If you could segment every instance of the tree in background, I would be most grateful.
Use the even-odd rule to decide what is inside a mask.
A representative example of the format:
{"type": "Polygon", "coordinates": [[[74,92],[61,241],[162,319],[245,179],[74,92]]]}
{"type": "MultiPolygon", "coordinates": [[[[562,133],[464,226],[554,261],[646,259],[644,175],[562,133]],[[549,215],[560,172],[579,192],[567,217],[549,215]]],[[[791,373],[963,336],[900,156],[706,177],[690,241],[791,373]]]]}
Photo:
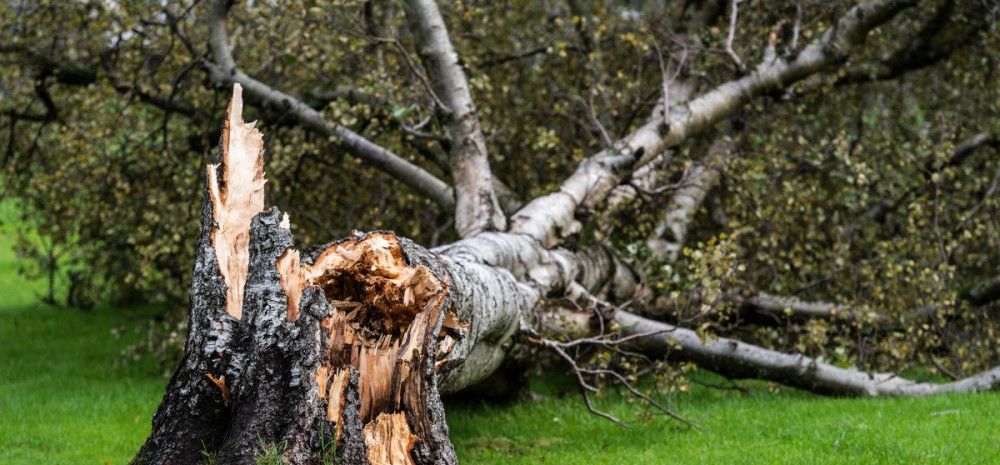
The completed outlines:
{"type": "Polygon", "coordinates": [[[631,381],[649,359],[691,362],[734,378],[762,378],[830,394],[903,395],[993,388],[998,369],[972,374],[996,363],[997,232],[997,7],[983,1],[753,2],[581,2],[447,3],[416,1],[319,4],[14,3],[8,10],[0,50],[12,65],[2,69],[5,177],[52,242],[74,248],[117,299],[175,299],[192,282],[189,342],[139,461],[187,463],[208,446],[225,462],[252,462],[259,441],[284,444],[285,460],[301,464],[317,458],[319,438],[335,437],[342,460],[448,462],[452,457],[437,393],[474,388],[527,346],[550,351],[572,368],[587,402],[601,381],[620,383],[654,405],[631,381]],[[899,369],[918,364],[959,381],[937,385],[850,369],[899,369]],[[358,234],[335,244],[293,253],[290,226],[301,245],[343,236],[352,228],[391,229],[397,233],[358,234]],[[207,196],[197,181],[221,138],[221,166],[207,171],[207,196]],[[228,115],[221,113],[233,84],[243,87],[246,109],[237,90],[228,115]],[[263,208],[268,203],[286,208],[291,221],[263,208]],[[268,155],[265,199],[262,167],[264,146],[268,155]]]}

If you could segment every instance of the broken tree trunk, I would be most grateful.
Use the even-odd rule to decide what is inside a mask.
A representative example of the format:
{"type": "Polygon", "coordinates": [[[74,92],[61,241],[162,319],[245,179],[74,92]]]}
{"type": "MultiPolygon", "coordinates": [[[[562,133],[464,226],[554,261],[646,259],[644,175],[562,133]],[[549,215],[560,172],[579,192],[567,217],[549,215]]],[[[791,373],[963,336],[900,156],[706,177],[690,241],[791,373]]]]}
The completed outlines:
{"type": "Polygon", "coordinates": [[[517,282],[510,272],[483,264],[481,260],[430,251],[388,232],[361,233],[305,254],[293,249],[289,218],[275,208],[263,212],[263,149],[260,133],[241,119],[241,88],[236,85],[223,134],[220,164],[209,166],[194,276],[189,334],[183,358],[154,417],[152,433],[132,463],[153,464],[196,464],[207,454],[216,454],[219,464],[255,464],[265,447],[277,447],[288,464],[316,463],[331,453],[344,464],[456,464],[438,392],[454,392],[483,380],[502,364],[520,322],[519,310],[534,307],[539,293],[517,282]]]}
{"type": "Polygon", "coordinates": [[[229,392],[227,378],[232,381],[232,367],[227,367],[225,358],[232,344],[234,329],[240,318],[247,267],[250,221],[263,208],[263,140],[259,131],[241,121],[242,99],[237,91],[228,109],[222,137],[220,164],[207,166],[205,198],[203,202],[190,295],[189,332],[182,359],[170,381],[163,400],[153,419],[152,432],[132,463],[195,463],[201,460],[203,450],[215,450],[219,445],[228,417],[229,392]]]}

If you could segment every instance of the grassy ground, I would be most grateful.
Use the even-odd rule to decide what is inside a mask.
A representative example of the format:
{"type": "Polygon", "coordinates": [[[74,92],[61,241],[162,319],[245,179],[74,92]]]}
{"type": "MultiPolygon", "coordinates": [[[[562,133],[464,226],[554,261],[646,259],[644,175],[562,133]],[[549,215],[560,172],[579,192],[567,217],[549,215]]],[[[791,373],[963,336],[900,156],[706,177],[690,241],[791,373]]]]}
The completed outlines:
{"type": "Polygon", "coordinates": [[[11,250],[13,209],[10,203],[0,203],[0,354],[0,464],[101,464],[124,463],[148,431],[149,420],[165,381],[154,374],[148,364],[118,366],[120,350],[138,336],[135,332],[143,327],[139,310],[123,312],[105,308],[86,313],[71,309],[56,308],[38,303],[44,285],[24,281],[18,275],[16,258],[11,250]],[[121,327],[130,329],[117,338],[112,331],[121,327]]]}
{"type": "MultiPolygon", "coordinates": [[[[1000,464],[1000,394],[935,397],[931,399],[907,399],[864,400],[824,399],[798,393],[738,395],[698,389],[691,395],[679,398],[677,404],[681,412],[698,423],[703,432],[684,430],[662,418],[649,425],[634,419],[626,430],[590,416],[574,398],[500,408],[489,407],[448,413],[455,442],[464,463],[487,464],[675,464],[1000,464]]],[[[624,419],[634,414],[635,408],[622,401],[613,399],[603,403],[624,419]]]]}
{"type": "MultiPolygon", "coordinates": [[[[703,432],[690,431],[662,418],[647,423],[636,418],[636,406],[616,396],[599,400],[599,404],[631,422],[632,427],[620,428],[588,414],[574,395],[504,406],[456,405],[449,408],[449,424],[462,463],[469,464],[773,464],[901,464],[1000,464],[1000,394],[945,396],[926,399],[882,400],[825,399],[795,392],[743,394],[696,388],[692,393],[673,399],[676,408],[699,424],[703,432]]],[[[166,381],[145,361],[124,365],[118,363],[120,350],[143,333],[145,309],[99,309],[87,313],[37,304],[40,286],[18,278],[16,259],[10,251],[10,233],[0,228],[0,464],[125,464],[147,434],[150,418],[166,381]]],[[[0,202],[0,219],[12,218],[12,208],[0,202]]]]}

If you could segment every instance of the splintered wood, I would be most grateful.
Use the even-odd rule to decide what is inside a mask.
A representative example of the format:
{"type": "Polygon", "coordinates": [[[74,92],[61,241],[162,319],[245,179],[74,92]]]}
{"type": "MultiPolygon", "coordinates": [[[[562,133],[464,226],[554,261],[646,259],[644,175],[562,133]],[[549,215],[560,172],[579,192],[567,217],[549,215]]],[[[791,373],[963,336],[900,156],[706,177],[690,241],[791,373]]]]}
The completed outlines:
{"type": "Polygon", "coordinates": [[[226,384],[225,376],[223,375],[217,377],[209,373],[205,373],[206,378],[218,387],[224,404],[228,406],[230,404],[231,396],[229,389],[226,384]]]}
{"type": "Polygon", "coordinates": [[[406,419],[402,413],[389,414],[381,413],[376,419],[365,426],[364,431],[369,463],[384,465],[413,465],[413,461],[410,452],[414,445],[416,438],[411,432],[406,419]]]}
{"type": "Polygon", "coordinates": [[[380,327],[375,327],[399,335],[432,297],[443,292],[446,286],[425,266],[407,266],[397,239],[392,233],[373,233],[360,240],[349,240],[332,245],[321,253],[312,265],[302,265],[299,251],[290,249],[279,259],[277,264],[282,286],[288,298],[288,319],[293,320],[298,317],[298,308],[302,292],[308,285],[318,285],[323,288],[330,303],[336,307],[359,307],[374,311],[366,315],[372,319],[371,324],[378,323],[380,327]],[[357,289],[346,289],[345,285],[353,285],[357,289]]]}
{"type": "Polygon", "coordinates": [[[327,395],[323,395],[325,392],[325,381],[321,387],[320,391],[321,393],[320,398],[327,398],[327,408],[326,412],[328,421],[337,421],[336,440],[340,440],[342,432],[340,421],[344,406],[346,390],[348,386],[349,374],[348,370],[338,370],[331,378],[327,395]]]}
{"type": "Polygon", "coordinates": [[[393,388],[394,372],[399,371],[403,381],[409,376],[409,366],[400,366],[401,370],[397,370],[399,341],[388,337],[382,337],[371,347],[359,346],[356,355],[352,355],[352,365],[355,360],[362,380],[360,388],[361,392],[361,415],[363,419],[371,419],[376,411],[381,411],[388,407],[389,398],[393,388]]]}
{"type": "Polygon", "coordinates": [[[360,238],[336,243],[321,252],[311,264],[306,263],[297,250],[287,250],[275,264],[288,302],[287,319],[299,319],[299,308],[304,288],[319,285],[334,311],[321,322],[327,346],[325,362],[315,373],[321,399],[326,400],[326,418],[337,423],[338,442],[343,432],[342,422],[351,366],[358,371],[360,404],[357,414],[362,423],[370,462],[374,464],[413,464],[410,452],[428,423],[422,403],[428,380],[422,376],[421,367],[431,367],[448,355],[460,333],[469,327],[449,309],[444,308],[447,285],[426,266],[407,264],[399,240],[392,233],[372,233],[360,238]],[[440,333],[433,332],[439,321],[443,321],[440,333]]]}
{"type": "Polygon", "coordinates": [[[263,135],[254,127],[255,123],[245,123],[242,118],[242,88],[237,83],[234,88],[222,134],[222,151],[220,164],[209,164],[207,168],[207,182],[213,217],[217,226],[211,237],[220,270],[227,287],[226,312],[236,318],[241,318],[244,288],[248,274],[250,227],[253,217],[264,209],[264,190],[263,135]],[[222,181],[218,178],[221,165],[222,181]]]}

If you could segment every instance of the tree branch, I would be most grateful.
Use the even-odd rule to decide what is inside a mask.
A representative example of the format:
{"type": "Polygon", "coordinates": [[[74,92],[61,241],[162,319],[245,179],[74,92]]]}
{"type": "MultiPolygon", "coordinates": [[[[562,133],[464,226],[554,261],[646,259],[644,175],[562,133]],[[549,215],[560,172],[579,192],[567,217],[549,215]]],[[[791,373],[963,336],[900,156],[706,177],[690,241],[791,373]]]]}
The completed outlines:
{"type": "Polygon", "coordinates": [[[989,25],[985,3],[962,1],[963,9],[956,13],[956,0],[946,0],[938,5],[929,16],[912,34],[913,39],[890,54],[886,59],[874,62],[860,63],[849,68],[837,79],[836,85],[840,85],[881,81],[894,79],[909,72],[925,68],[947,58],[955,51],[963,47],[979,32],[989,25]],[[961,18],[957,21],[949,21],[953,18],[961,18]]]}
{"type": "MultiPolygon", "coordinates": [[[[23,62],[37,69],[41,74],[53,76],[57,83],[68,86],[83,87],[96,83],[98,79],[97,67],[72,62],[66,59],[34,50],[25,46],[8,44],[0,44],[0,53],[15,53],[24,58],[23,62]]],[[[112,81],[112,87],[119,95],[134,95],[142,102],[166,112],[180,114],[200,123],[207,119],[205,115],[193,107],[158,96],[145,91],[138,86],[117,83],[109,69],[107,75],[112,81]]]]}
{"type": "MultiPolygon", "coordinates": [[[[956,166],[962,163],[979,148],[986,146],[1000,147],[1000,140],[989,132],[982,132],[976,134],[957,145],[947,159],[939,166],[935,166],[934,159],[928,160],[924,166],[925,179],[929,180],[936,174],[947,168],[956,166]]],[[[854,221],[843,227],[841,234],[841,238],[850,238],[861,229],[863,225],[861,220],[882,222],[889,214],[897,209],[907,201],[910,196],[917,193],[921,186],[912,186],[894,198],[886,198],[869,208],[854,221]]]]}
{"type": "Polygon", "coordinates": [[[978,284],[971,289],[969,293],[969,298],[970,302],[976,305],[984,305],[994,301],[1000,299],[1000,274],[978,284]]]}
{"type": "Polygon", "coordinates": [[[647,244],[653,252],[665,257],[671,262],[675,261],[686,240],[689,226],[711,189],[718,183],[721,168],[728,162],[733,152],[733,144],[724,138],[720,138],[713,142],[704,160],[693,164],[680,181],[680,186],[674,193],[671,204],[663,218],[657,225],[647,244]]]}
{"type": "MultiPolygon", "coordinates": [[[[424,134],[407,127],[401,120],[393,117],[390,104],[387,100],[374,96],[356,88],[345,86],[337,86],[332,90],[315,90],[308,92],[304,100],[309,106],[317,110],[322,109],[334,100],[343,99],[351,105],[365,104],[371,107],[377,116],[387,120],[399,127],[402,132],[414,137],[401,137],[402,142],[409,145],[425,159],[429,161],[445,173],[450,172],[451,168],[446,156],[437,150],[430,147],[430,142],[439,141],[443,146],[450,142],[448,135],[424,134]]],[[[506,213],[512,213],[523,206],[523,202],[514,191],[497,176],[492,176],[493,187],[502,210],[506,213]]]]}
{"type": "Polygon", "coordinates": [[[728,33],[725,48],[726,52],[732,59],[737,69],[741,72],[745,72],[746,66],[733,48],[733,44],[738,23],[738,13],[739,3],[743,0],[732,0],[730,10],[730,20],[728,33]]]}
{"type": "Polygon", "coordinates": [[[442,99],[447,108],[440,109],[447,113],[447,128],[451,142],[449,150],[452,177],[455,190],[455,226],[460,236],[465,237],[487,230],[506,230],[506,218],[499,204],[493,185],[486,144],[466,77],[449,37],[446,25],[434,0],[408,0],[403,3],[411,32],[416,40],[418,53],[428,73],[433,91],[442,99]]]}
{"type": "Polygon", "coordinates": [[[915,4],[917,0],[869,0],[854,7],[846,14],[816,42],[805,48],[793,61],[775,60],[764,63],[748,76],[723,84],[687,102],[676,102],[670,109],[656,108],[651,118],[642,126],[610,148],[584,160],[572,175],[563,182],[558,191],[532,200],[511,218],[511,231],[529,235],[546,244],[556,243],[559,236],[575,233],[580,228],[574,216],[577,208],[597,205],[631,171],[645,164],[669,147],[676,146],[690,136],[711,126],[733,113],[752,98],[772,90],[785,87],[846,59],[853,50],[862,43],[870,30],[889,20],[902,10],[915,4]]]}
{"type": "Polygon", "coordinates": [[[340,145],[358,158],[392,176],[443,207],[450,208],[455,205],[452,189],[444,182],[420,167],[343,126],[326,121],[321,114],[300,100],[273,88],[247,75],[237,68],[231,49],[226,28],[226,24],[229,8],[227,0],[218,0],[209,8],[208,21],[210,32],[209,44],[215,61],[205,63],[212,81],[218,84],[240,84],[249,96],[261,103],[285,110],[305,128],[327,137],[336,137],[340,145]]]}
{"type": "Polygon", "coordinates": [[[76,85],[87,85],[96,81],[97,75],[95,70],[78,64],[70,60],[60,59],[50,55],[39,52],[24,45],[12,44],[0,44],[0,53],[17,53],[23,58],[24,62],[40,70],[51,72],[60,83],[76,85]]]}
{"type": "Polygon", "coordinates": [[[779,352],[728,338],[702,339],[695,331],[661,322],[650,320],[625,311],[617,311],[614,318],[625,334],[655,334],[635,341],[646,353],[691,361],[702,367],[733,379],[747,378],[762,379],[823,394],[862,396],[921,396],[952,392],[964,392],[985,391],[1000,388],[1000,366],[954,382],[938,384],[908,380],[889,373],[870,373],[835,366],[804,355],[779,352]]]}

